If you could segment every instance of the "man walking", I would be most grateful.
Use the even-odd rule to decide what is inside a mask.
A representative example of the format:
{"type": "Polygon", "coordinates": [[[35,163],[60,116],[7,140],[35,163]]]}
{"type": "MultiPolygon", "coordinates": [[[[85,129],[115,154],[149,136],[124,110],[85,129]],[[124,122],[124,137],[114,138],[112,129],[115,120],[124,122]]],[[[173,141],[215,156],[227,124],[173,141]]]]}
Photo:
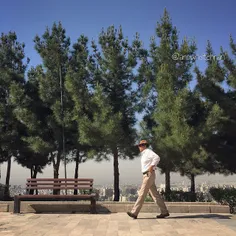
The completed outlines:
{"type": "Polygon", "coordinates": [[[138,146],[141,154],[141,167],[143,175],[143,180],[140,191],[139,192],[139,196],[136,202],[131,211],[132,212],[127,212],[128,215],[136,220],[144,202],[146,196],[148,192],[150,193],[153,199],[159,207],[161,212],[161,214],[156,216],[156,218],[164,218],[169,216],[169,213],[165,204],[164,201],[161,196],[158,192],[155,183],[155,179],[156,177],[155,172],[156,166],[159,162],[160,161],[160,157],[154,152],[150,149],[148,148],[149,146],[148,142],[145,140],[141,140],[138,146]]]}

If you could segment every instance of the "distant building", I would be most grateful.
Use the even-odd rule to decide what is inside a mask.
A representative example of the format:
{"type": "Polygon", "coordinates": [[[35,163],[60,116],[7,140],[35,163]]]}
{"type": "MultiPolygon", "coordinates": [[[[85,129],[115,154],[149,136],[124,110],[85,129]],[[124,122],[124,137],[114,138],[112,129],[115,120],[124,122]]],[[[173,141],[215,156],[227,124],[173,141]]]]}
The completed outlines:
{"type": "Polygon", "coordinates": [[[126,202],[127,201],[127,197],[122,195],[120,197],[120,201],[122,202],[126,202]]]}

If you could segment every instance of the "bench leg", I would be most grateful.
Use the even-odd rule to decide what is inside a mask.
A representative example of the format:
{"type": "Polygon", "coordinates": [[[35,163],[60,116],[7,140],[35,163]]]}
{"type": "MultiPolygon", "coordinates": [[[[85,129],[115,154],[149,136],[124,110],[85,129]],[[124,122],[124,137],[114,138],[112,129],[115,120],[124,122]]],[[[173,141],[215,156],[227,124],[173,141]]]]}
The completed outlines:
{"type": "Polygon", "coordinates": [[[14,214],[19,213],[20,213],[20,206],[21,202],[19,198],[17,197],[19,196],[15,196],[14,199],[14,214]]]}
{"type": "Polygon", "coordinates": [[[96,207],[96,200],[95,199],[91,199],[91,206],[90,210],[91,214],[97,214],[96,207]]]}

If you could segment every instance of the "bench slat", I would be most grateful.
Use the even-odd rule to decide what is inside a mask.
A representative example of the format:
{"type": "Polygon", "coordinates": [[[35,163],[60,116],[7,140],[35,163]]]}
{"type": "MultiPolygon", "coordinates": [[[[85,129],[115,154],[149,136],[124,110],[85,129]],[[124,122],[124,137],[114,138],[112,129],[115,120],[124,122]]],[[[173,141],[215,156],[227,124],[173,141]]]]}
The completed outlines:
{"type": "Polygon", "coordinates": [[[28,178],[27,181],[67,181],[65,182],[72,181],[86,181],[93,182],[93,179],[84,178],[80,178],[76,179],[70,178],[64,179],[66,178],[60,178],[56,179],[52,178],[44,178],[46,179],[42,178],[35,178],[37,179],[32,178],[28,178]]]}
{"type": "Polygon", "coordinates": [[[78,189],[91,190],[94,188],[90,187],[78,187],[80,188],[76,187],[26,187],[26,189],[42,189],[40,190],[47,189],[58,189],[62,190],[67,189],[78,189]]]}
{"type": "Polygon", "coordinates": [[[55,183],[28,183],[25,185],[30,186],[37,186],[35,185],[39,186],[37,185],[46,186],[48,185],[53,186],[88,186],[88,187],[92,186],[92,184],[86,183],[59,183],[53,182],[55,183]]]}
{"type": "Polygon", "coordinates": [[[35,199],[40,198],[38,199],[43,198],[47,198],[60,199],[64,199],[66,198],[71,199],[88,198],[94,197],[97,195],[93,194],[88,194],[84,195],[86,194],[74,195],[50,195],[52,194],[48,195],[48,194],[46,195],[19,195],[15,197],[20,198],[28,198],[35,199]]]}
{"type": "Polygon", "coordinates": [[[29,178],[27,179],[26,188],[28,190],[49,190],[47,189],[55,190],[53,189],[60,190],[72,190],[79,189],[88,190],[92,190],[93,188],[93,179],[87,178],[67,178],[69,179],[61,178],[56,179],[52,178],[29,178]]]}

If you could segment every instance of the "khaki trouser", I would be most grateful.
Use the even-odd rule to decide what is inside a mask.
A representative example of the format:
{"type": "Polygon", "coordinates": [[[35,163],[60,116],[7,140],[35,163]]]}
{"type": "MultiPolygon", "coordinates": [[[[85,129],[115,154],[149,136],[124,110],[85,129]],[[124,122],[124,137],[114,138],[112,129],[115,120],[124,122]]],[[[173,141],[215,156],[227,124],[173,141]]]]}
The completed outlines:
{"type": "Polygon", "coordinates": [[[162,198],[160,194],[158,192],[155,183],[155,177],[156,179],[155,171],[151,172],[153,173],[148,172],[147,174],[143,175],[143,180],[140,191],[139,192],[139,196],[131,212],[135,215],[138,216],[144,202],[146,196],[148,192],[150,193],[154,201],[159,207],[162,214],[164,214],[168,213],[168,211],[163,199],[162,198]]]}

